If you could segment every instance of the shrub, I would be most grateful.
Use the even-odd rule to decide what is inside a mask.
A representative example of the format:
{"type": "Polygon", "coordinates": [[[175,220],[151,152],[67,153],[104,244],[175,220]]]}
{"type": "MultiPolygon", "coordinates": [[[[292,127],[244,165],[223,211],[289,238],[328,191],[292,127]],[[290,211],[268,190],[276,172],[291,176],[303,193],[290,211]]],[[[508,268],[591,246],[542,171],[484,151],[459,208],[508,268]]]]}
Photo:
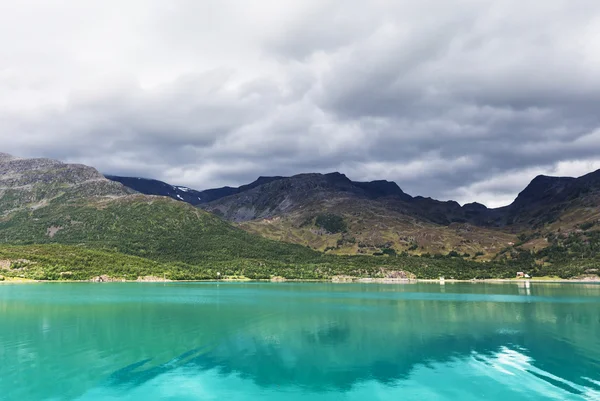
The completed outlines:
{"type": "Polygon", "coordinates": [[[589,222],[583,223],[579,225],[579,228],[583,230],[588,230],[588,229],[593,227],[596,223],[594,220],[593,222],[589,222]]]}
{"type": "Polygon", "coordinates": [[[381,250],[382,254],[383,254],[391,256],[396,256],[396,251],[392,248],[384,248],[381,250]]]}
{"type": "Polygon", "coordinates": [[[329,213],[318,215],[315,221],[315,225],[325,230],[330,233],[334,234],[335,233],[346,232],[347,226],[343,218],[337,215],[329,213]]]}

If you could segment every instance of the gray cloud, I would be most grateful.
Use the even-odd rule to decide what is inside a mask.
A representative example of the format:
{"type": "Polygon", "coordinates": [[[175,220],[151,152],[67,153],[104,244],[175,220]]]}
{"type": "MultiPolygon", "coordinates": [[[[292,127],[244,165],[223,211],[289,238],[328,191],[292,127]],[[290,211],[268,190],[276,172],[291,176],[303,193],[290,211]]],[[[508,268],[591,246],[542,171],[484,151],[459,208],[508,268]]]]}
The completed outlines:
{"type": "Polygon", "coordinates": [[[476,200],[497,206],[510,201],[536,173],[578,175],[600,165],[600,56],[600,5],[593,0],[531,2],[463,0],[457,3],[429,0],[418,2],[379,0],[371,2],[299,0],[247,2],[241,0],[209,1],[131,1],[117,9],[117,0],[93,1],[84,8],[55,0],[46,2],[0,0],[0,55],[0,150],[24,156],[44,156],[94,165],[106,173],[152,177],[197,188],[243,184],[261,175],[288,175],[304,172],[342,171],[354,179],[390,179],[398,182],[407,192],[463,202],[476,200]]]}

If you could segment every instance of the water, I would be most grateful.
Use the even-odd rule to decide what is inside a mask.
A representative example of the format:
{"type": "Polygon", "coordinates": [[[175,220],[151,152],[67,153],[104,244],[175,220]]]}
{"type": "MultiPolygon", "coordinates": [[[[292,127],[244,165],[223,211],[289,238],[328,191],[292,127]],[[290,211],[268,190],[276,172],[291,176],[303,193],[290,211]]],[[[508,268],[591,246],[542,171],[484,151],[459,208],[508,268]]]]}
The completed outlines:
{"type": "Polygon", "coordinates": [[[0,284],[0,400],[337,400],[600,400],[600,285],[552,284],[532,283],[528,289],[521,284],[405,284],[401,285],[304,283],[213,283],[125,284],[0,284]]]}

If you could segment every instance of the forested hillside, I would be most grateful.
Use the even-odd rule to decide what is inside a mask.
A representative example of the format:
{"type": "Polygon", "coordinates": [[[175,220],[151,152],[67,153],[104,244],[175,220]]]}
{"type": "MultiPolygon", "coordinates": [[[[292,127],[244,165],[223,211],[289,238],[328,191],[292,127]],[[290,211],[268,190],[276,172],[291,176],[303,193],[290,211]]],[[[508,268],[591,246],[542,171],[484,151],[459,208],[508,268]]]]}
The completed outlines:
{"type": "MultiPolygon", "coordinates": [[[[380,252],[355,256],[327,254],[302,245],[272,240],[243,231],[217,216],[184,203],[169,198],[136,194],[117,183],[105,179],[95,170],[87,166],[70,165],[44,159],[18,159],[4,155],[0,163],[0,276],[42,279],[89,279],[101,275],[130,279],[146,276],[157,276],[172,279],[218,279],[228,277],[243,277],[257,279],[280,277],[296,279],[327,279],[337,276],[396,278],[406,277],[435,278],[442,276],[459,279],[513,277],[517,271],[526,271],[536,275],[555,275],[566,278],[591,273],[598,258],[598,233],[594,225],[582,227],[578,233],[556,235],[552,238],[522,237],[519,243],[505,246],[487,262],[480,261],[481,255],[464,253],[449,248],[445,254],[421,252],[418,256],[383,246],[380,252]],[[551,245],[536,249],[526,249],[526,245],[535,240],[549,241],[551,245]]],[[[308,223],[324,231],[344,235],[348,228],[344,219],[334,214],[325,214],[308,223]]]]}

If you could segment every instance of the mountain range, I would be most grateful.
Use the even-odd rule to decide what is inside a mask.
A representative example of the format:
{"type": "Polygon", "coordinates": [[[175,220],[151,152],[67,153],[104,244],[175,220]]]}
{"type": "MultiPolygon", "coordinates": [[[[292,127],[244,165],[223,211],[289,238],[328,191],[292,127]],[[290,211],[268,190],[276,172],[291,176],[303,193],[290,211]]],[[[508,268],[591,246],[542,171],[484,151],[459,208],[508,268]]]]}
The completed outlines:
{"type": "Polygon", "coordinates": [[[362,277],[476,278],[513,277],[516,271],[526,270],[536,275],[579,276],[592,273],[599,257],[600,235],[596,225],[599,218],[599,171],[577,178],[536,177],[511,205],[501,209],[490,209],[478,204],[461,205],[405,194],[396,183],[386,181],[354,182],[342,174],[302,174],[291,177],[262,177],[250,184],[236,188],[227,187],[201,191],[148,179],[104,176],[92,167],[46,159],[26,159],[0,153],[0,278],[71,279],[160,277],[174,279],[214,279],[230,277],[261,279],[287,278],[320,279],[339,276],[362,277]]]}
{"type": "MultiPolygon", "coordinates": [[[[383,180],[368,182],[351,181],[342,173],[316,174],[301,174],[290,177],[262,177],[247,185],[236,188],[227,187],[200,191],[185,189],[185,194],[192,194],[192,204],[219,216],[245,230],[268,238],[306,245],[322,251],[350,254],[379,252],[383,248],[392,248],[398,252],[405,251],[416,254],[457,252],[473,254],[484,260],[492,258],[508,246],[519,241],[519,235],[542,237],[542,233],[578,230],[581,225],[593,224],[600,219],[600,170],[578,178],[538,176],[520,193],[512,204],[504,207],[492,209],[478,203],[460,205],[453,201],[443,201],[406,194],[396,183],[383,180]],[[341,220],[344,230],[328,230],[315,224],[319,216],[332,215],[341,220]]],[[[177,193],[178,187],[158,181],[138,178],[107,176],[126,185],[131,189],[148,194],[162,195],[185,201],[184,194],[177,193]]],[[[529,246],[540,249],[544,243],[533,241],[529,246]]]]}

